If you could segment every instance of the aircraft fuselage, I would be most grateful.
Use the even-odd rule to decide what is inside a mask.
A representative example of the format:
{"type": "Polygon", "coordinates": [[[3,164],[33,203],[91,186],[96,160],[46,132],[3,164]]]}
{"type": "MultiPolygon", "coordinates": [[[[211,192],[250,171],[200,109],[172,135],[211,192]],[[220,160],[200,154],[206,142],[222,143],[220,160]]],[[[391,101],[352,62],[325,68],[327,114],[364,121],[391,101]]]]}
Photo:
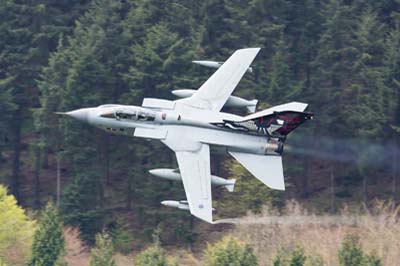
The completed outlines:
{"type": "MultiPolygon", "coordinates": [[[[276,148],[269,138],[264,135],[256,135],[243,131],[224,128],[216,126],[215,123],[221,123],[225,120],[232,120],[242,118],[239,116],[221,112],[218,113],[199,109],[194,112],[187,112],[186,109],[183,116],[179,110],[155,110],[136,106],[114,105],[105,105],[94,108],[89,108],[79,109],[66,114],[97,127],[113,133],[146,138],[163,140],[170,129],[178,129],[191,139],[194,138],[199,140],[199,147],[202,143],[224,147],[230,151],[236,151],[257,154],[268,154],[273,155],[276,148]],[[137,132],[145,130],[146,135],[137,132]],[[157,134],[152,134],[152,132],[157,132],[157,134]]],[[[174,142],[173,150],[179,150],[180,143],[185,143],[185,149],[187,149],[187,143],[182,137],[174,142]]],[[[195,151],[199,148],[195,143],[192,148],[195,151]]]]}

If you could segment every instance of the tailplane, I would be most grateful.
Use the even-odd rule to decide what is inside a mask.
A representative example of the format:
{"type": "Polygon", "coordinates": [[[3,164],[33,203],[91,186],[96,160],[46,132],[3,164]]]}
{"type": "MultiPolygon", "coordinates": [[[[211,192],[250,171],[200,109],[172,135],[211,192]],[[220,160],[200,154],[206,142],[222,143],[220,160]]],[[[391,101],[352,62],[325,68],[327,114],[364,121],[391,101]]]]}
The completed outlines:
{"type": "Polygon", "coordinates": [[[259,180],[266,185],[272,189],[281,190],[285,190],[284,178],[283,174],[282,157],[280,156],[273,156],[252,154],[246,153],[229,151],[229,155],[230,154],[244,167],[253,175],[259,180]]]}

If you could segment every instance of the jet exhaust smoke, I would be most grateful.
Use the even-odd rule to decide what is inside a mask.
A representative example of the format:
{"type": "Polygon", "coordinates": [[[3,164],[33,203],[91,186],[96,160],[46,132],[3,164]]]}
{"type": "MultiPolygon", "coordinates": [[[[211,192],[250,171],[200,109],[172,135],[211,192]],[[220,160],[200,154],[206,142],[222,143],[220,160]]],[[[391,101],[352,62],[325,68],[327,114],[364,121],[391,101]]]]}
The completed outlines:
{"type": "Polygon", "coordinates": [[[230,218],[217,220],[212,223],[217,224],[221,224],[252,225],[320,225],[324,226],[341,225],[355,225],[362,220],[363,216],[353,217],[337,216],[333,215],[317,216],[311,216],[307,215],[301,216],[293,216],[276,216],[254,217],[230,218]]]}
{"type": "Polygon", "coordinates": [[[392,142],[380,143],[375,140],[364,140],[352,138],[345,139],[323,136],[303,136],[305,135],[296,137],[287,142],[291,145],[288,150],[285,146],[285,151],[297,155],[303,155],[318,158],[325,160],[344,163],[357,164],[361,163],[368,166],[370,168],[378,168],[383,167],[394,170],[397,172],[400,171],[400,167],[394,167],[397,169],[393,169],[393,161],[400,153],[400,147],[392,142]]]}

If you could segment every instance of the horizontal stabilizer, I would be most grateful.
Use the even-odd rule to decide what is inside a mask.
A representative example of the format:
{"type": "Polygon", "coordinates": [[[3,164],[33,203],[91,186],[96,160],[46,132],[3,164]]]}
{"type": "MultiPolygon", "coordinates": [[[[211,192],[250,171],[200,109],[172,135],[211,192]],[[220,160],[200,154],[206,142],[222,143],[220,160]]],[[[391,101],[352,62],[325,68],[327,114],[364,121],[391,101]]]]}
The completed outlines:
{"type": "Polygon", "coordinates": [[[275,156],[261,155],[245,153],[229,151],[229,152],[235,159],[239,161],[242,166],[244,167],[253,175],[264,184],[273,189],[280,190],[285,190],[283,171],[282,160],[282,156],[275,156]]]}

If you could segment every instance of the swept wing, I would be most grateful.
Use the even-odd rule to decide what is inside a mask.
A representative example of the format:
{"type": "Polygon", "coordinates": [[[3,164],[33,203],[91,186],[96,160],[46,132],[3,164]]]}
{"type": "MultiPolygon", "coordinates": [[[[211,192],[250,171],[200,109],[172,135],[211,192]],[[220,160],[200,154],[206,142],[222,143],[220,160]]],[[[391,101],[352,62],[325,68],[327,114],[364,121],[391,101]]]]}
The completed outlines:
{"type": "Polygon", "coordinates": [[[211,182],[210,159],[210,154],[209,145],[193,141],[185,137],[185,132],[179,131],[171,127],[168,131],[168,136],[162,142],[165,144],[175,152],[188,203],[191,214],[207,222],[212,223],[212,205],[211,182]]]}
{"type": "Polygon", "coordinates": [[[236,50],[229,59],[190,97],[178,101],[197,108],[210,110],[219,112],[240,81],[261,48],[249,48],[245,49],[236,50]]]}

